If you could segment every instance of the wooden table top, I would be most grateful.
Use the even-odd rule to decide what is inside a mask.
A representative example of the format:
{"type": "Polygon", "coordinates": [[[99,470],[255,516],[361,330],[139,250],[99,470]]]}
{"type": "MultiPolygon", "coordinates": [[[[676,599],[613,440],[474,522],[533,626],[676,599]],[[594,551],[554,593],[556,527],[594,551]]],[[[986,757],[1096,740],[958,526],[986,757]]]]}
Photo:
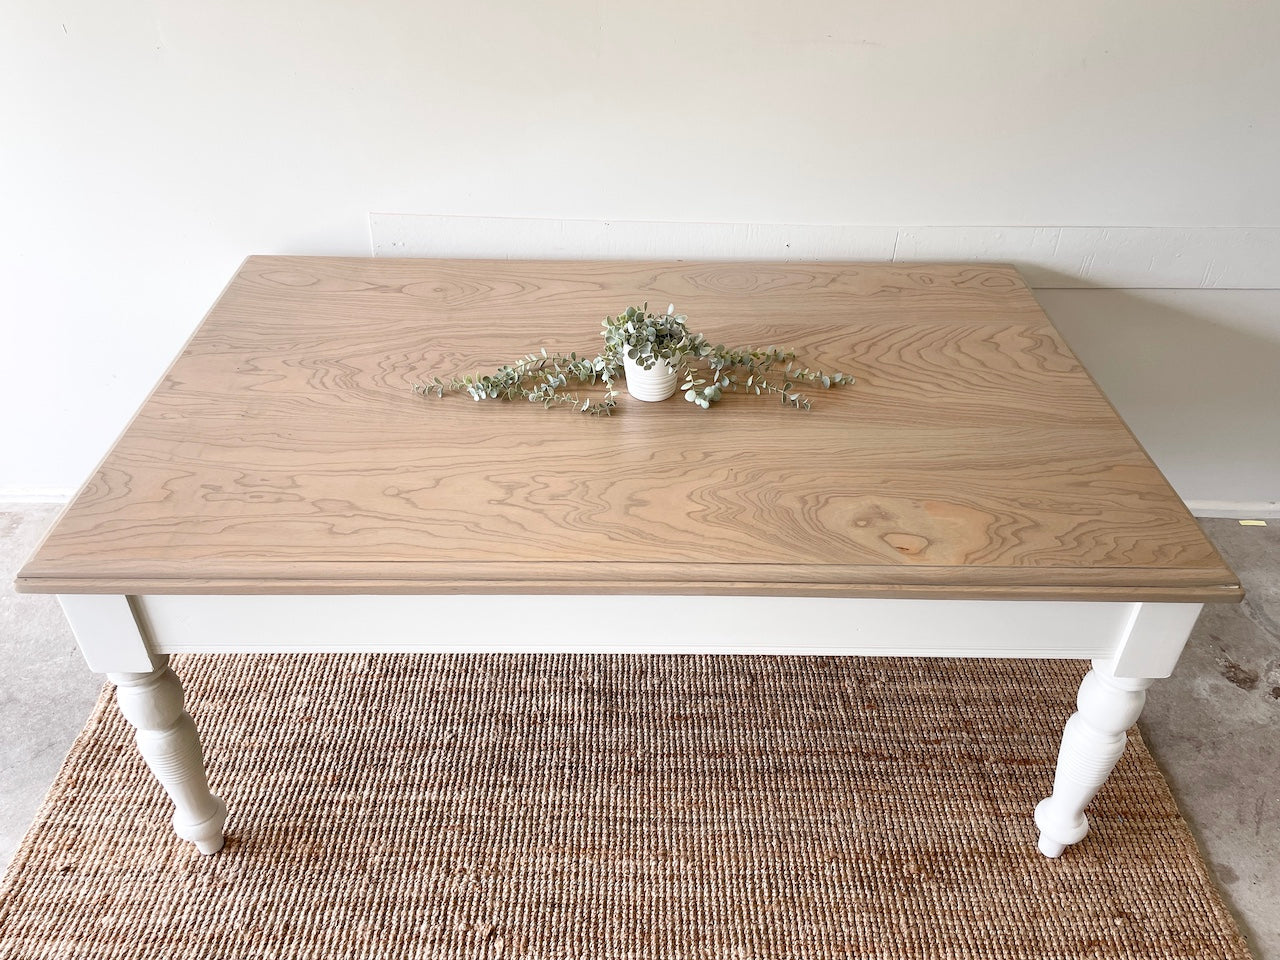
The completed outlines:
{"type": "Polygon", "coordinates": [[[996,265],[775,264],[664,262],[536,262],[250,257],[160,383],[18,577],[22,591],[77,593],[659,593],[897,597],[1216,601],[1241,597],[1237,579],[1054,329],[1014,269],[996,265]],[[648,405],[622,395],[615,416],[596,418],[534,405],[418,397],[410,388],[422,375],[484,371],[543,347],[598,353],[600,318],[646,300],[661,309],[671,302],[716,343],[794,346],[802,364],[853,373],[853,387],[814,392],[808,413],[736,394],[705,412],[680,398],[648,405]]]}

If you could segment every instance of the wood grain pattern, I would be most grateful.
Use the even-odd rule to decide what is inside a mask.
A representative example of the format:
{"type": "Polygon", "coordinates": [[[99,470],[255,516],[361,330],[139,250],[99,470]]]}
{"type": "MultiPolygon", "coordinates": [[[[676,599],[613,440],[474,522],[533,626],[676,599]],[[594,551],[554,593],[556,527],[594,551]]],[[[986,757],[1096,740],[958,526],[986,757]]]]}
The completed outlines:
{"type": "Polygon", "coordinates": [[[55,592],[656,592],[1220,600],[1241,595],[1236,579],[1058,335],[1012,268],[986,265],[919,265],[439,261],[256,257],[248,259],[176,362],[18,578],[21,590],[55,592]],[[707,413],[677,399],[655,405],[628,400],[607,420],[532,406],[415,397],[410,387],[420,374],[481,370],[543,346],[597,352],[599,318],[639,301],[675,302],[696,327],[722,342],[794,345],[807,365],[847,370],[859,378],[854,388],[814,394],[814,410],[803,414],[759,399],[733,396],[707,413]]]}

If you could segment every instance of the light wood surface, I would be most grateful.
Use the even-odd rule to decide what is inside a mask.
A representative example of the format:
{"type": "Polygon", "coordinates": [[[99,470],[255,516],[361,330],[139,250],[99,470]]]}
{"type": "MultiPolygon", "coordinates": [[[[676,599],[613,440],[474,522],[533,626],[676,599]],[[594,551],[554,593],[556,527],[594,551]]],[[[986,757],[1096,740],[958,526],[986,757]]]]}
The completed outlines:
{"type": "Polygon", "coordinates": [[[177,361],[18,578],[22,590],[67,593],[673,593],[1205,601],[1239,599],[1239,583],[1060,338],[1012,268],[986,265],[733,264],[452,261],[255,257],[248,259],[177,361]],[[420,374],[482,371],[544,346],[598,352],[600,318],[643,300],[686,311],[694,327],[725,343],[794,346],[806,365],[843,369],[859,378],[853,388],[815,392],[810,413],[736,395],[707,412],[683,402],[642,403],[623,396],[615,417],[598,419],[540,407],[417,397],[410,388],[420,374]]]}

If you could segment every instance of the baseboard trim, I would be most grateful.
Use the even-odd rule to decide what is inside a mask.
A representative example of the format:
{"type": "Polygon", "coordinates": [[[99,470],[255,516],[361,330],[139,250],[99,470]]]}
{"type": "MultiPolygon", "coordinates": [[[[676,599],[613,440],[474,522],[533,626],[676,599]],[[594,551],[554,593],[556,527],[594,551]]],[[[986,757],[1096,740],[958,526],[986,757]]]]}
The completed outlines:
{"type": "Polygon", "coordinates": [[[8,488],[0,487],[0,503],[29,504],[66,504],[74,493],[74,488],[30,488],[26,487],[8,488]]]}
{"type": "Polygon", "coordinates": [[[1263,519],[1273,519],[1280,518],[1280,501],[1245,501],[1185,500],[1186,505],[1193,515],[1200,518],[1263,519]]]}
{"type": "Polygon", "coordinates": [[[1041,226],[918,226],[547,219],[382,213],[368,215],[374,256],[549,259],[671,259],[811,261],[826,260],[1008,262],[1017,265],[1032,288],[1154,288],[1231,290],[1280,288],[1280,226],[1261,227],[1041,226]]]}

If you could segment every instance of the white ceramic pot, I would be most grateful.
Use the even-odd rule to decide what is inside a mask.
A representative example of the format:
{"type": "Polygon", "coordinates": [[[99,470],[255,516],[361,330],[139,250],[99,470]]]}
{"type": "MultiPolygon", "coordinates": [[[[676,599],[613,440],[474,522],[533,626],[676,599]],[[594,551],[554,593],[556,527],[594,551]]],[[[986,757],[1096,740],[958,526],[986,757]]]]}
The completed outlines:
{"type": "Polygon", "coordinates": [[[647,371],[639,363],[624,355],[623,362],[627,391],[633,397],[639,400],[649,402],[662,401],[672,396],[677,387],[677,372],[667,361],[659,360],[647,371]]]}

